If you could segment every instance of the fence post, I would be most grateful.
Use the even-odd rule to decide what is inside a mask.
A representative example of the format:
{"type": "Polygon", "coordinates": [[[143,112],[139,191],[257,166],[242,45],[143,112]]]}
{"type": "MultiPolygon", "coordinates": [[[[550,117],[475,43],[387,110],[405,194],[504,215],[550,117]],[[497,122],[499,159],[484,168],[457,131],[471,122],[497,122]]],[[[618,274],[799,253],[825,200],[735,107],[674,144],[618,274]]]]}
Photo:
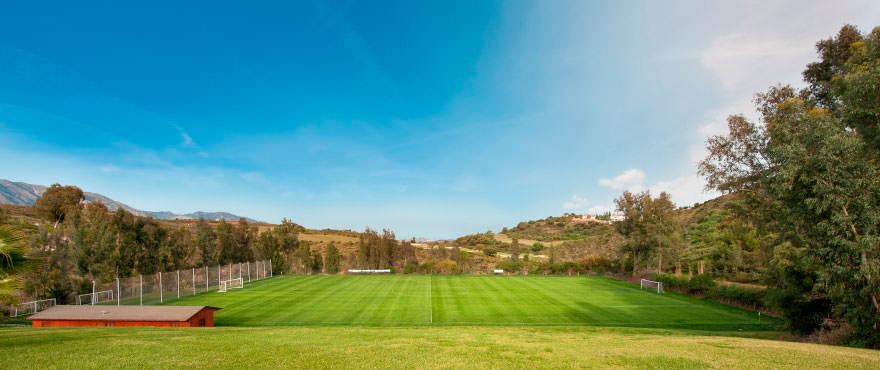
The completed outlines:
{"type": "Polygon", "coordinates": [[[120,281],[118,277],[118,275],[116,279],[117,285],[117,306],[121,305],[120,304],[121,298],[120,281]]]}
{"type": "Polygon", "coordinates": [[[139,293],[140,305],[143,305],[143,287],[142,274],[139,274],[139,293]]]}
{"type": "Polygon", "coordinates": [[[160,300],[160,303],[163,303],[163,292],[162,275],[161,270],[159,273],[158,271],[159,281],[160,300]]]}

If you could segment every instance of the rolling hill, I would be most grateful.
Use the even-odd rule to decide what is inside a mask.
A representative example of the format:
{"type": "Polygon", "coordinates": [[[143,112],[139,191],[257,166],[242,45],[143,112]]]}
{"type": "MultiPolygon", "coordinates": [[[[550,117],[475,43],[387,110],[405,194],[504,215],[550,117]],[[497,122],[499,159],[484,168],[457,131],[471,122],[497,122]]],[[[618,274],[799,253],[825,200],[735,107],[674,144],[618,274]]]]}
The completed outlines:
{"type": "MultiPolygon", "coordinates": [[[[90,202],[94,201],[98,201],[106,205],[109,209],[114,211],[121,208],[135,215],[165,220],[197,219],[202,218],[217,221],[221,219],[234,221],[244,218],[249,222],[261,222],[250,218],[241,216],[226,212],[208,212],[200,211],[183,214],[178,214],[167,211],[148,211],[137,209],[126,204],[112,199],[101,194],[89,192],[84,192],[85,199],[90,202]]],[[[39,199],[47,187],[43,185],[30,184],[22,182],[15,182],[3,179],[0,179],[0,204],[26,205],[29,206],[35,204],[36,200],[39,199]]]]}

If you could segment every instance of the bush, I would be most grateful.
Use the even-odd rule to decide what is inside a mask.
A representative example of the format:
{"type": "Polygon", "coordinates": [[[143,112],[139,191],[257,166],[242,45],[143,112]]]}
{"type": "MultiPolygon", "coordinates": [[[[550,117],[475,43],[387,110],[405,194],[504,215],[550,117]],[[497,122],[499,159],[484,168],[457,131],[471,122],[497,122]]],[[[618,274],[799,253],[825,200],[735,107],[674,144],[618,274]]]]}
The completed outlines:
{"type": "Polygon", "coordinates": [[[496,268],[501,269],[507,272],[516,272],[522,270],[523,262],[515,262],[509,259],[501,261],[496,264],[496,268]]]}
{"type": "Polygon", "coordinates": [[[745,288],[733,285],[727,285],[725,286],[717,286],[709,289],[705,292],[707,298],[723,302],[728,302],[757,309],[765,307],[766,289],[753,289],[745,288]]]}
{"type": "Polygon", "coordinates": [[[705,275],[697,275],[692,278],[688,283],[688,290],[695,293],[700,292],[704,292],[709,289],[716,286],[716,283],[712,280],[711,276],[703,274],[705,275]]]}
{"type": "Polygon", "coordinates": [[[539,252],[545,248],[545,246],[541,243],[537,243],[536,241],[530,248],[531,251],[535,253],[539,252]]]}
{"type": "Polygon", "coordinates": [[[578,264],[583,271],[604,272],[611,270],[612,266],[612,262],[608,259],[604,257],[592,255],[589,255],[578,260],[578,264]]]}
{"type": "Polygon", "coordinates": [[[659,275],[654,278],[657,281],[663,283],[665,289],[682,292],[683,293],[687,292],[689,283],[688,279],[685,277],[679,277],[672,275],[662,274],[664,275],[659,275]]]}
{"type": "Polygon", "coordinates": [[[826,318],[831,316],[831,303],[829,299],[824,297],[805,297],[802,295],[794,292],[779,290],[767,290],[766,295],[765,304],[778,310],[781,314],[786,323],[787,328],[793,332],[802,335],[813,333],[823,322],[826,318]]]}
{"type": "Polygon", "coordinates": [[[487,256],[495,256],[497,252],[497,250],[493,247],[489,246],[482,248],[483,253],[487,256]]]}

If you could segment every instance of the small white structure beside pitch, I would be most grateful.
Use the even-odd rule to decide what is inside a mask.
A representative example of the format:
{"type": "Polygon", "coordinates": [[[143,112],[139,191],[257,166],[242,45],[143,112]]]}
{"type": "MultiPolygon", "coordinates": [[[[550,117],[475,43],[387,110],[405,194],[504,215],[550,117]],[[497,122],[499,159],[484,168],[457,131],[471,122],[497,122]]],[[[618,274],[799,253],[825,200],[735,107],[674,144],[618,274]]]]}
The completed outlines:
{"type": "Polygon", "coordinates": [[[391,273],[391,269],[349,269],[348,268],[347,273],[354,274],[374,274],[391,273]]]}

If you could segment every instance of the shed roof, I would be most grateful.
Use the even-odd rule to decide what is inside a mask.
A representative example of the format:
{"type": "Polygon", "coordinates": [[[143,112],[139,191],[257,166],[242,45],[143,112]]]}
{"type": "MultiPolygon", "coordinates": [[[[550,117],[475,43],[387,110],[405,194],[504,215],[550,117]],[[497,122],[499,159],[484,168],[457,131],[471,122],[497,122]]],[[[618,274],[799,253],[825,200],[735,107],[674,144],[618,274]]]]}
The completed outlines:
{"type": "Polygon", "coordinates": [[[221,308],[206,306],[123,306],[81,305],[57,305],[28,317],[28,320],[91,320],[124,321],[187,321],[195,315],[205,309],[217,310],[221,308]]]}

